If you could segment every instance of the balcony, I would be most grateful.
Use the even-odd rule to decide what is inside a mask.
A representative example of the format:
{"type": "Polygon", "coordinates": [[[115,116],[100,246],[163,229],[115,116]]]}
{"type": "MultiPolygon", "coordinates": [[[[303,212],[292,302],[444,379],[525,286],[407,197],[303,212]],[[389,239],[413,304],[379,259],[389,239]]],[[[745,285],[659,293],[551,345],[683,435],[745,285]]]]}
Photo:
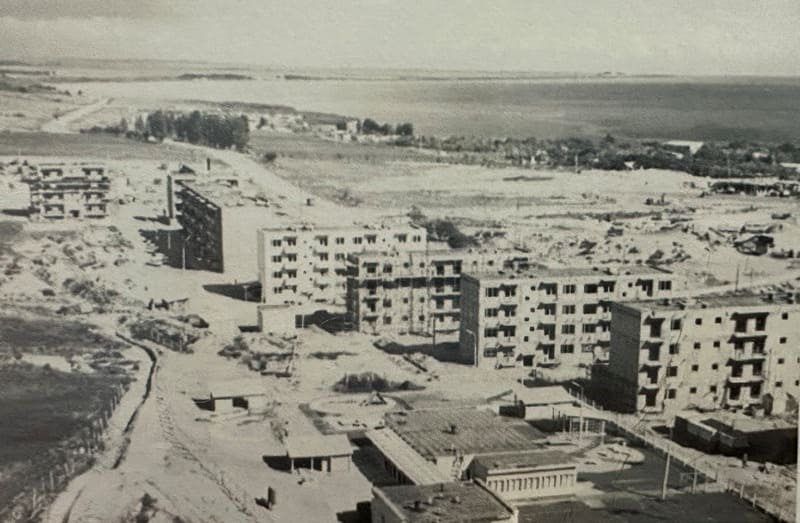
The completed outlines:
{"type": "Polygon", "coordinates": [[[758,351],[736,350],[730,355],[730,360],[740,362],[760,360],[766,359],[766,352],[758,351]]]}
{"type": "Polygon", "coordinates": [[[641,362],[641,368],[659,368],[663,365],[662,364],[659,360],[650,360],[648,359],[641,362]]]}
{"type": "Polygon", "coordinates": [[[760,382],[764,381],[763,375],[744,374],[737,376],[732,375],[728,376],[728,382],[731,384],[735,384],[737,385],[749,383],[760,382]]]}
{"type": "Polygon", "coordinates": [[[647,381],[643,381],[641,384],[641,389],[644,390],[649,391],[658,390],[660,387],[658,381],[654,381],[648,380],[647,381]]]}

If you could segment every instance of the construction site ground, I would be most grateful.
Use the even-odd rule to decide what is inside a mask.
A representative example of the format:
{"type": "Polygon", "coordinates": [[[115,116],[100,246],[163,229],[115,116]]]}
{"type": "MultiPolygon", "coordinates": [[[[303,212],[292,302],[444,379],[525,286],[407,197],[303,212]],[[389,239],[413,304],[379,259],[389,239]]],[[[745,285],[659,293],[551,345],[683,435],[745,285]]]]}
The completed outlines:
{"type": "MultiPolygon", "coordinates": [[[[138,373],[106,436],[108,452],[91,471],[79,477],[55,500],[45,519],[52,522],[109,521],[130,518],[143,509],[140,499],[146,493],[155,498],[155,521],[335,521],[338,515],[371,498],[368,476],[357,461],[349,472],[328,474],[304,469],[293,473],[271,466],[268,458],[286,454],[280,438],[318,432],[316,426],[300,407],[330,403],[349,396],[333,392],[333,386],[347,375],[373,373],[394,384],[411,383],[425,389],[413,392],[389,392],[394,402],[423,406],[478,402],[507,391],[528,372],[522,369],[478,369],[421,355],[423,367],[374,347],[378,338],[357,333],[332,334],[314,327],[305,329],[296,340],[279,340],[262,333],[240,332],[256,323],[256,304],[205,290],[208,285],[233,283],[224,275],[153,263],[152,231],[176,229],[159,221],[164,205],[165,187],[153,180],[164,177],[162,148],[157,159],[107,159],[100,153],[80,160],[106,160],[116,178],[110,216],[106,220],[51,223],[32,222],[12,211],[1,218],[22,227],[3,263],[20,265],[21,271],[2,277],[2,301],[55,308],[66,303],[79,306],[69,313],[113,335],[123,318],[196,313],[210,324],[189,355],[146,346],[155,356],[149,393],[143,385],[147,377],[138,373]],[[208,397],[210,383],[258,377],[268,401],[264,408],[223,414],[200,410],[192,399],[208,397]],[[291,377],[261,376],[236,359],[223,358],[218,351],[241,335],[251,351],[277,353],[295,345],[291,377]],[[91,281],[95,297],[69,294],[63,284],[69,278],[91,281]],[[254,503],[272,486],[279,499],[271,512],[254,503]],[[150,299],[181,302],[168,312],[146,310],[150,299]],[[51,299],[43,296],[48,288],[56,294],[51,299]]],[[[734,196],[701,196],[706,180],[670,172],[543,172],[390,161],[385,163],[281,158],[268,168],[249,155],[178,144],[166,144],[180,158],[212,157],[233,175],[252,180],[282,202],[288,215],[319,221],[367,222],[404,215],[415,205],[430,217],[449,217],[468,232],[501,231],[492,246],[526,248],[534,257],[553,264],[643,263],[658,250],[667,267],[684,276],[690,289],[709,282],[719,285],[774,284],[797,279],[800,267],[794,260],[748,256],[736,252],[727,233],[717,234],[718,227],[770,222],[772,212],[793,213],[775,233],[777,247],[800,250],[796,200],[734,196]],[[354,206],[324,198],[335,194],[321,184],[349,191],[361,201],[354,206]],[[645,198],[659,199],[664,195],[664,206],[645,205],[645,198]],[[581,254],[583,241],[595,242],[590,254],[581,254]],[[615,221],[623,236],[606,236],[615,221]],[[670,216],[688,217],[689,222],[670,223],[670,216]]],[[[0,177],[0,210],[18,210],[27,207],[27,194],[11,174],[0,177]]],[[[353,404],[336,404],[344,424],[372,424],[378,416],[353,404]]],[[[398,336],[401,345],[429,345],[430,337],[398,336]]],[[[47,156],[48,162],[76,157],[66,152],[47,156]]],[[[142,357],[143,347],[126,348],[142,357]]],[[[327,424],[337,425],[334,414],[327,424]]]]}

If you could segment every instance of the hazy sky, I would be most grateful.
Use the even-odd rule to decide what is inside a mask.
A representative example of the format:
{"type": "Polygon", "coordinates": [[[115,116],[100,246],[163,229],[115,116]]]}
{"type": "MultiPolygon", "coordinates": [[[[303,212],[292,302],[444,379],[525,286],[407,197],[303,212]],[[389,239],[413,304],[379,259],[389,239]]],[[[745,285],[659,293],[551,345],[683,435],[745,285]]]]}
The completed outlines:
{"type": "Polygon", "coordinates": [[[185,59],[301,67],[377,67],[455,69],[652,73],[800,75],[800,0],[479,0],[285,0],[0,0],[0,58],[45,59],[72,57],[185,59]]]}

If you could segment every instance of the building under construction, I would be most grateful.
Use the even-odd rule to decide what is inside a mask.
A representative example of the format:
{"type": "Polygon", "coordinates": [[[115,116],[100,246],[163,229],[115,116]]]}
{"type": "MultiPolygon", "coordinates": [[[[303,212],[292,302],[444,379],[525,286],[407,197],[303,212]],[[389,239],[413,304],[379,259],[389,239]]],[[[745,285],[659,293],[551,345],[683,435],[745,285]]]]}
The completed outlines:
{"type": "Polygon", "coordinates": [[[434,333],[449,333],[458,331],[460,323],[461,275],[463,271],[477,272],[499,268],[526,265],[529,258],[521,252],[471,249],[453,250],[369,252],[350,255],[348,259],[347,294],[347,317],[357,331],[372,334],[401,334],[412,333],[430,335],[434,333]]]}
{"type": "Polygon", "coordinates": [[[103,218],[107,216],[108,194],[110,190],[110,182],[105,164],[89,163],[60,163],[56,164],[40,164],[32,175],[25,179],[30,189],[30,202],[31,216],[47,219],[91,218],[103,218]]]}

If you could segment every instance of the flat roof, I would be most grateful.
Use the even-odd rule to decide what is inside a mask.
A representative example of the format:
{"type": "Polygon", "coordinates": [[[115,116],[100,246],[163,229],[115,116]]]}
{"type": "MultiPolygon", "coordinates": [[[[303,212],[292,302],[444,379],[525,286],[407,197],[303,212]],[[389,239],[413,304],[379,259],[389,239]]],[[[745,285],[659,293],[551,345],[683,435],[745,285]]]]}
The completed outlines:
{"type": "Polygon", "coordinates": [[[329,435],[325,435],[317,433],[304,433],[302,434],[295,434],[287,437],[284,443],[289,458],[303,458],[352,455],[353,449],[346,435],[341,434],[329,435]]]}
{"type": "Polygon", "coordinates": [[[417,452],[426,458],[433,459],[440,456],[451,455],[455,452],[472,455],[495,452],[529,450],[542,448],[543,434],[524,421],[516,418],[502,417],[490,411],[473,408],[451,408],[389,412],[385,416],[386,423],[390,427],[417,452]]]}
{"type": "Polygon", "coordinates": [[[391,486],[372,489],[378,495],[390,502],[393,508],[409,523],[428,523],[436,521],[441,523],[472,522],[493,522],[509,519],[514,515],[509,506],[502,502],[485,488],[475,482],[452,482],[423,486],[391,486]]]}
{"type": "Polygon", "coordinates": [[[800,308],[800,293],[738,293],[736,294],[724,294],[700,296],[692,298],[682,298],[651,300],[641,300],[611,304],[621,307],[662,311],[696,310],[700,309],[715,308],[742,307],[742,308],[772,306],[772,307],[789,306],[793,308],[800,308]]]}
{"type": "Polygon", "coordinates": [[[184,180],[180,180],[177,184],[187,188],[212,202],[220,207],[245,206],[257,206],[256,199],[256,195],[259,193],[267,194],[260,187],[243,180],[231,177],[231,178],[210,179],[196,180],[198,179],[184,180]],[[237,185],[227,185],[225,181],[235,180],[237,185]]]}
{"type": "Polygon", "coordinates": [[[497,453],[483,454],[476,457],[475,460],[489,470],[495,471],[540,468],[554,468],[558,467],[569,468],[574,468],[575,464],[569,455],[560,451],[544,450],[542,451],[532,451],[508,453],[497,453]]]}
{"type": "Polygon", "coordinates": [[[518,402],[522,402],[526,405],[571,404],[577,401],[572,395],[570,395],[564,387],[559,385],[552,386],[532,387],[520,387],[513,390],[514,394],[518,402]]]}
{"type": "Polygon", "coordinates": [[[296,232],[317,232],[330,233],[339,231],[343,232],[362,231],[366,233],[372,231],[376,232],[381,231],[421,231],[425,230],[411,223],[399,223],[395,224],[391,223],[369,224],[355,224],[343,226],[319,226],[309,223],[293,226],[269,227],[263,227],[259,230],[270,232],[281,232],[285,233],[296,232]]]}
{"type": "Polygon", "coordinates": [[[412,483],[419,485],[447,482],[451,480],[446,473],[437,468],[434,464],[421,456],[396,433],[391,429],[384,428],[366,432],[365,435],[385,457],[391,461],[412,483]]]}
{"type": "Polygon", "coordinates": [[[208,392],[210,396],[216,399],[223,399],[236,397],[240,397],[266,395],[265,381],[259,378],[253,378],[249,379],[237,379],[231,380],[210,382],[207,386],[208,392]]]}
{"type": "Polygon", "coordinates": [[[490,281],[506,281],[514,279],[524,280],[529,279],[554,278],[580,278],[585,277],[612,278],[629,275],[650,275],[654,276],[671,275],[672,272],[664,269],[646,265],[633,265],[627,266],[610,268],[600,267],[574,267],[552,268],[536,268],[519,270],[501,269],[489,271],[465,273],[470,277],[474,279],[490,281]]]}

